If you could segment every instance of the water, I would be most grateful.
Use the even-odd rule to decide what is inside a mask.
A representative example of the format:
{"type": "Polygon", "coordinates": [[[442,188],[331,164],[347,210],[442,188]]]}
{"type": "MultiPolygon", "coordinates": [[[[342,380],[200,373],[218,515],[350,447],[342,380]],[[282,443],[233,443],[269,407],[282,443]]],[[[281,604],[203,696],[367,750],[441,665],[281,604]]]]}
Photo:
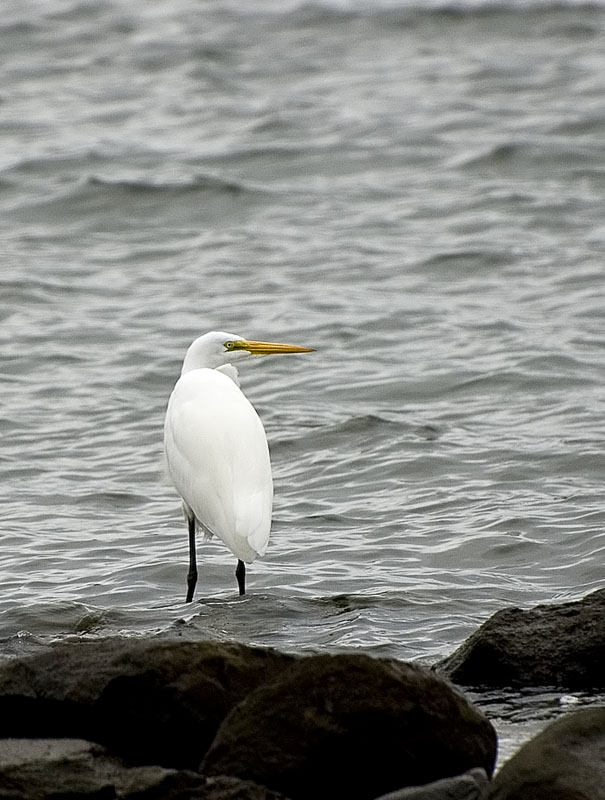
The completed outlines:
{"type": "MultiPolygon", "coordinates": [[[[498,608],[577,599],[602,585],[605,556],[604,452],[605,278],[604,270],[605,120],[603,101],[605,6],[551,3],[253,2],[173,0],[169,3],[47,0],[5,4],[0,25],[0,193],[1,545],[0,646],[3,653],[28,652],[56,637],[161,632],[232,639],[296,651],[360,649],[378,655],[432,663],[453,650],[498,608]],[[311,356],[264,360],[241,369],[242,385],[263,418],[271,445],[276,487],[274,530],[268,554],[249,568],[247,597],[237,598],[233,557],[217,542],[201,545],[198,603],[184,605],[187,534],[162,464],[162,416],[187,345],[210,328],[317,347],[311,356]]],[[[503,755],[561,710],[600,698],[530,693],[477,698],[501,730],[503,755]]]]}

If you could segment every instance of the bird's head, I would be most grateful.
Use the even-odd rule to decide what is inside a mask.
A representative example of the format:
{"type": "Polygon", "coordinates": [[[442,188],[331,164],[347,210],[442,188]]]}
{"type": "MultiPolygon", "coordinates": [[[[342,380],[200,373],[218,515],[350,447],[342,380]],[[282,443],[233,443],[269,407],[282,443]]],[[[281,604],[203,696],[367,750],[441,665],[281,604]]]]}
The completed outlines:
{"type": "Polygon", "coordinates": [[[287,354],[313,352],[313,349],[296,345],[261,341],[248,340],[240,336],[224,332],[212,331],[199,337],[190,345],[183,363],[182,374],[193,369],[206,368],[215,369],[227,364],[232,364],[253,356],[262,356],[274,354],[287,354]]]}

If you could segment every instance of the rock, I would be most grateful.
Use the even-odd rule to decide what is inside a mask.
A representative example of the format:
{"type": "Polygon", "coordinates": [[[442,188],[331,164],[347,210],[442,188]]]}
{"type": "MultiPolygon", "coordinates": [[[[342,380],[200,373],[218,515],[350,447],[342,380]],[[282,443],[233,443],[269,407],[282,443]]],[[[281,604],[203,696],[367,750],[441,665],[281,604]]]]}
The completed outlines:
{"type": "Polygon", "coordinates": [[[423,786],[407,788],[381,796],[375,800],[485,800],[488,783],[488,778],[484,769],[476,768],[464,774],[455,777],[443,779],[423,786]]]}
{"type": "MultiPolygon", "coordinates": [[[[250,781],[243,781],[236,778],[224,776],[213,778],[204,777],[204,794],[195,794],[195,800],[289,800],[284,795],[269,790],[250,781]]],[[[182,794],[177,800],[186,800],[182,794]]],[[[157,800],[164,800],[163,796],[157,800]]]]}
{"type": "Polygon", "coordinates": [[[449,657],[438,664],[437,669],[445,674],[455,683],[464,686],[493,687],[550,686],[572,690],[605,689],[605,590],[598,590],[580,601],[556,605],[542,605],[526,611],[514,608],[499,611],[486,622],[449,657]]]}
{"type": "Polygon", "coordinates": [[[496,754],[495,734],[489,722],[453,687],[429,670],[417,666],[356,655],[296,657],[265,649],[213,642],[108,639],[63,642],[33,656],[0,662],[0,733],[8,760],[0,763],[0,800],[42,797],[128,798],[132,800],[203,798],[210,800],[269,800],[344,796],[369,800],[382,793],[455,775],[478,765],[491,774],[496,754]],[[208,776],[192,772],[213,742],[204,764],[208,776]],[[18,745],[7,745],[8,737],[25,737],[18,745]]]}
{"type": "MultiPolygon", "coordinates": [[[[251,781],[241,781],[237,778],[230,778],[225,775],[221,775],[217,778],[204,778],[204,794],[195,794],[195,800],[289,800],[284,795],[270,790],[251,781]]],[[[189,800],[181,794],[177,800],[189,800]]],[[[163,796],[157,800],[164,800],[163,796]]]]}
{"type": "MultiPolygon", "coordinates": [[[[148,796],[148,792],[167,789],[177,773],[157,767],[140,767],[126,770],[116,759],[108,757],[101,746],[86,741],[70,739],[52,740],[41,739],[33,740],[0,739],[0,798],[8,800],[37,800],[57,796],[74,796],[102,800],[126,796],[135,791],[143,798],[148,796]]],[[[191,777],[186,776],[185,781],[181,779],[181,789],[187,783],[192,784],[191,777]]],[[[201,776],[189,773],[199,784],[201,776]]]]}
{"type": "Polygon", "coordinates": [[[69,739],[51,740],[46,739],[28,740],[0,739],[0,800],[46,800],[50,798],[101,800],[202,800],[288,800],[282,796],[250,783],[227,777],[208,779],[194,772],[170,770],[155,766],[127,768],[117,759],[110,757],[101,746],[86,741],[69,739]]]}
{"type": "Polygon", "coordinates": [[[136,764],[153,764],[178,768],[196,768],[213,739],[219,724],[230,709],[255,687],[278,676],[295,661],[294,657],[270,650],[225,643],[148,640],[107,639],[92,641],[63,642],[44,652],[26,658],[9,660],[0,665],[0,737],[77,737],[104,744],[114,753],[136,764]]]}
{"type": "Polygon", "coordinates": [[[581,710],[566,715],[552,723],[541,733],[525,745],[501,768],[488,793],[489,800],[605,800],[605,706],[581,710]]]}
{"type": "Polygon", "coordinates": [[[406,786],[423,784],[458,774],[478,765],[491,775],[496,757],[496,734],[489,721],[456,690],[428,669],[400,662],[372,658],[360,654],[306,657],[295,664],[280,679],[254,690],[227,715],[200,769],[207,775],[227,774],[254,781],[297,800],[345,797],[349,800],[371,800],[381,794],[406,786]]]}

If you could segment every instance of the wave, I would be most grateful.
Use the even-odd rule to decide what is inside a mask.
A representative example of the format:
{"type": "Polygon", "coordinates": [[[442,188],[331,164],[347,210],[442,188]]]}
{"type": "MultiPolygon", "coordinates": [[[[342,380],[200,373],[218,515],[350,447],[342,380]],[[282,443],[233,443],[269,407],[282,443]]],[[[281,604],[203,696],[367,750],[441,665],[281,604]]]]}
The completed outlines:
{"type": "Polygon", "coordinates": [[[533,13],[570,11],[579,12],[590,12],[605,10],[605,0],[377,0],[297,0],[287,3],[277,1],[266,2],[252,10],[234,2],[228,7],[235,16],[251,16],[296,17],[305,22],[315,22],[333,18],[338,19],[361,16],[374,18],[388,15],[393,22],[398,16],[405,20],[411,16],[458,16],[487,15],[507,13],[533,13]]]}
{"type": "Polygon", "coordinates": [[[158,177],[152,173],[144,176],[85,174],[82,163],[74,169],[73,179],[58,183],[52,179],[56,172],[64,169],[63,163],[40,159],[34,162],[22,163],[6,171],[4,177],[18,192],[5,209],[5,213],[28,214],[33,210],[43,210],[47,219],[82,220],[94,225],[99,218],[120,220],[122,216],[163,218],[171,213],[180,215],[183,221],[220,218],[224,214],[248,208],[272,192],[265,187],[213,173],[201,173],[175,178],[158,177]],[[46,188],[54,182],[54,191],[36,192],[36,185],[41,182],[46,188]],[[37,170],[39,174],[34,179],[32,184],[31,173],[37,170]]]}
{"type": "Polygon", "coordinates": [[[222,175],[217,171],[202,171],[192,168],[190,174],[166,177],[154,171],[149,165],[161,157],[155,153],[136,152],[131,156],[139,165],[129,166],[126,155],[116,162],[114,154],[92,151],[72,155],[66,154],[20,159],[6,165],[0,172],[0,186],[10,187],[28,177],[50,175],[59,171],[63,174],[69,170],[76,178],[79,187],[99,187],[132,193],[148,193],[165,192],[180,193],[204,191],[221,192],[233,194],[267,192],[266,187],[222,175]],[[108,165],[115,171],[117,163],[123,174],[103,175],[102,170],[108,165]],[[99,172],[93,171],[97,165],[99,172]]]}
{"type": "Polygon", "coordinates": [[[180,194],[194,192],[200,192],[224,193],[236,195],[245,194],[256,194],[261,191],[266,192],[266,188],[257,187],[242,181],[224,178],[218,175],[210,174],[198,174],[187,178],[170,180],[149,178],[109,178],[96,175],[92,175],[85,179],[84,184],[90,187],[102,187],[112,191],[124,192],[131,194],[163,193],[180,194]]]}
{"type": "MultiPolygon", "coordinates": [[[[598,153],[596,147],[586,145],[582,147],[575,142],[552,142],[545,140],[544,142],[528,141],[519,141],[499,143],[491,147],[482,153],[463,156],[455,163],[458,168],[486,168],[500,167],[508,169],[516,168],[525,170],[529,167],[541,167],[545,165],[552,169],[557,168],[567,171],[571,169],[583,169],[588,165],[592,166],[598,153]]],[[[598,124],[602,127],[603,121],[599,120],[598,124]]]]}
{"type": "MultiPolygon", "coordinates": [[[[267,0],[253,4],[243,4],[235,0],[208,2],[208,13],[228,17],[232,20],[237,18],[257,20],[281,18],[304,24],[320,24],[326,21],[362,17],[379,19],[384,16],[391,24],[417,17],[458,17],[512,14],[563,12],[589,13],[605,11],[605,0],[289,0],[267,0]]],[[[64,1],[45,4],[44,13],[34,3],[34,9],[18,4],[0,23],[0,31],[5,35],[20,37],[31,36],[53,24],[68,19],[72,21],[106,18],[115,19],[114,26],[129,30],[137,16],[145,13],[144,3],[132,2],[128,19],[116,11],[114,4],[107,0],[92,4],[78,0],[64,1]]],[[[175,2],[174,16],[187,16],[188,7],[175,2]]]]}

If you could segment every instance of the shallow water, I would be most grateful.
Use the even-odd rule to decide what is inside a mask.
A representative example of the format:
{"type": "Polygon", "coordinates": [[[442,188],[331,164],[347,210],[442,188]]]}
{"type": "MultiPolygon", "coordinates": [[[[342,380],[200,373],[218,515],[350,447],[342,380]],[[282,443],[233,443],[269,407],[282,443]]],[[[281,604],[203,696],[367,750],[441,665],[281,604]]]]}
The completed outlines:
{"type": "MultiPolygon", "coordinates": [[[[1,459],[0,645],[5,653],[26,652],[55,637],[177,631],[299,651],[359,649],[379,655],[431,662],[449,653],[492,613],[505,606],[577,599],[602,585],[605,558],[604,449],[605,282],[603,266],[605,9],[595,4],[534,4],[284,3],[175,3],[47,1],[10,4],[0,23],[2,104],[0,162],[2,265],[0,272],[1,459]],[[187,539],[176,496],[164,474],[161,441],[164,409],[189,341],[209,328],[317,347],[313,355],[261,361],[241,369],[242,386],[263,417],[271,447],[276,489],[273,536],[268,554],[248,568],[248,596],[237,598],[233,559],[219,542],[201,544],[197,603],[184,605],[187,539]]],[[[600,698],[536,693],[477,698],[499,726],[504,755],[553,715],[600,698]]]]}

